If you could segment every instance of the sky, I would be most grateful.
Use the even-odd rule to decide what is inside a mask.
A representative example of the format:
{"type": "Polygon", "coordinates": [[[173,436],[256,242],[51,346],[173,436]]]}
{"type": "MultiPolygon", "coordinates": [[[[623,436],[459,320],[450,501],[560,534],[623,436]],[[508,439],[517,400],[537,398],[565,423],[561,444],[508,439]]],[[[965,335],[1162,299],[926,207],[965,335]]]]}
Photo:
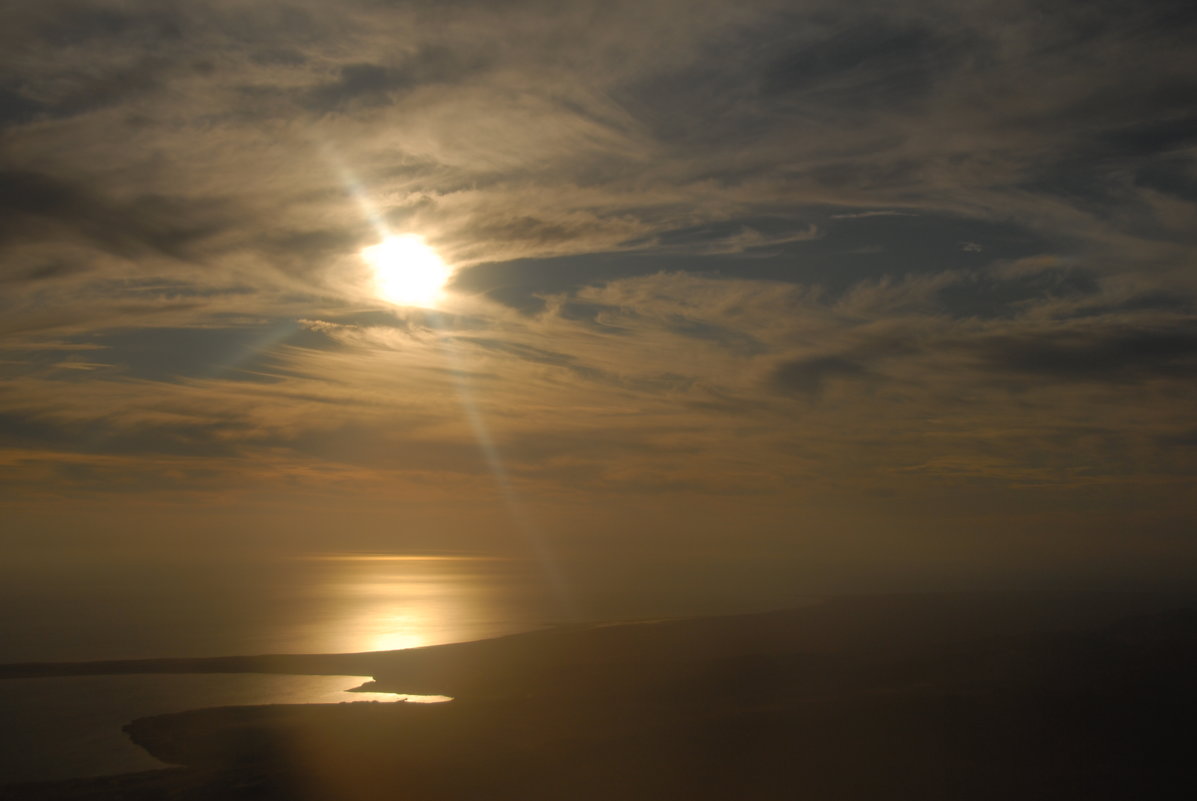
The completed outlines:
{"type": "Polygon", "coordinates": [[[1194,579],[1197,176],[1197,6],[1181,0],[911,0],[903,3],[746,0],[533,1],[45,0],[0,8],[0,505],[8,553],[187,554],[255,548],[288,552],[476,553],[536,558],[551,572],[658,579],[719,574],[747,586],[768,576],[805,589],[1194,579]],[[383,301],[362,250],[402,234],[421,236],[454,271],[446,293],[427,309],[383,301]]]}

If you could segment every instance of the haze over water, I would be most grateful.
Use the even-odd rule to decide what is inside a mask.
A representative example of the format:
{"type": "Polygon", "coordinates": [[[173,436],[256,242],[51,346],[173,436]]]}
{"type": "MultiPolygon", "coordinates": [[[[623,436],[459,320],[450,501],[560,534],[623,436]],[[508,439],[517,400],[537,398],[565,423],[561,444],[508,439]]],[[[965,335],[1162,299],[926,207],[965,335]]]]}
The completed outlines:
{"type": "Polygon", "coordinates": [[[482,558],[417,555],[325,555],[268,559],[263,557],[232,561],[81,563],[67,559],[6,570],[0,616],[0,661],[70,661],[127,658],[270,653],[312,653],[390,650],[489,637],[534,628],[556,617],[544,588],[525,563],[482,558]]]}
{"type": "Polygon", "coordinates": [[[569,582],[567,599],[554,589],[541,567],[527,560],[438,554],[324,554],[277,557],[254,556],[235,559],[107,560],[60,558],[11,564],[0,571],[0,662],[62,661],[287,653],[340,653],[389,650],[495,637],[557,623],[762,610],[799,602],[798,596],[765,583],[753,593],[740,592],[730,601],[713,579],[702,585],[630,580],[596,588],[592,583],[569,582]]]}

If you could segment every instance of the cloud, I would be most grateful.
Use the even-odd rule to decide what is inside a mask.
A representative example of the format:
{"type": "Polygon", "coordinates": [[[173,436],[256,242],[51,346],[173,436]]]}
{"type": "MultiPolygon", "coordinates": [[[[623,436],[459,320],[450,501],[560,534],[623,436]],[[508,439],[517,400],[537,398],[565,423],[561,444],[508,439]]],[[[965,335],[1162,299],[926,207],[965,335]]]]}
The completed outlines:
{"type": "Polygon", "coordinates": [[[891,210],[872,210],[853,213],[834,214],[830,216],[834,219],[861,219],[880,216],[915,216],[911,213],[891,210]]]}
{"type": "Polygon", "coordinates": [[[963,35],[951,36],[927,26],[903,25],[881,19],[872,21],[852,23],[812,42],[804,42],[792,52],[767,65],[761,80],[762,94],[794,103],[811,102],[833,109],[842,114],[855,115],[884,106],[901,107],[926,97],[943,74],[957,71],[968,55],[969,38],[963,35]]]}
{"type": "Polygon", "coordinates": [[[971,346],[987,365],[995,369],[1036,376],[1045,376],[1054,381],[1071,380],[1107,382],[1136,382],[1155,377],[1187,378],[1197,374],[1197,324],[1191,317],[1169,322],[1163,320],[1139,321],[1137,325],[1124,323],[1075,325],[1040,332],[988,338],[971,346]]]}
{"type": "Polygon", "coordinates": [[[212,211],[198,204],[186,204],[167,198],[144,196],[125,202],[108,200],[83,185],[32,172],[10,170],[0,172],[0,214],[0,245],[43,237],[80,237],[117,253],[132,254],[149,249],[165,256],[178,257],[185,253],[188,245],[211,233],[216,224],[203,221],[212,211]]]}
{"type": "Polygon", "coordinates": [[[821,356],[813,358],[795,360],[787,362],[777,368],[772,378],[773,384],[782,391],[805,393],[809,395],[818,395],[826,382],[838,378],[859,378],[867,373],[860,364],[842,357],[832,356],[821,356]]]}
{"type": "Polygon", "coordinates": [[[339,493],[385,505],[389,497],[495,503],[497,489],[479,445],[479,420],[522,498],[622,509],[613,499],[747,498],[788,511],[837,502],[944,508],[1071,508],[1076,498],[1126,497],[1189,476],[1196,283],[1191,268],[1197,205],[1191,40],[1197,21],[1188,3],[915,2],[898,5],[809,2],[321,3],[308,0],[86,3],[51,0],[7,9],[0,36],[0,250],[4,291],[0,442],[10,494],[137,493],[339,493]],[[385,231],[419,231],[457,268],[451,301],[438,313],[390,309],[373,297],[358,252],[385,231]]]}
{"type": "Polygon", "coordinates": [[[308,90],[304,102],[307,108],[316,112],[331,111],[344,113],[351,110],[380,105],[393,101],[396,94],[418,88],[436,87],[440,84],[460,82],[481,71],[486,65],[476,54],[463,54],[442,46],[430,46],[401,58],[394,67],[364,62],[347,64],[340,67],[336,79],[308,90]]]}

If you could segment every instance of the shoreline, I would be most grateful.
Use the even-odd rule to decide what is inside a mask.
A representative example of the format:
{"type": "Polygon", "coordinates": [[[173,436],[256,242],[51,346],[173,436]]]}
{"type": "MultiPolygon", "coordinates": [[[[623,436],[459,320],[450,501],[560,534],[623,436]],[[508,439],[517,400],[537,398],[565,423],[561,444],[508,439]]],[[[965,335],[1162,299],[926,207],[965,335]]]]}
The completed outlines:
{"type": "MultiPolygon", "coordinates": [[[[735,789],[715,767],[757,775],[770,792],[792,787],[794,769],[808,777],[802,783],[829,794],[847,776],[845,760],[871,762],[884,784],[913,770],[927,782],[949,767],[982,789],[998,765],[1013,766],[1005,797],[1041,797],[1018,782],[1054,765],[1090,798],[1104,798],[1084,754],[1103,753],[1103,768],[1143,782],[1142,760],[1166,761],[1156,774],[1174,771],[1166,724],[1197,708],[1197,603],[1172,596],[1054,595],[862,596],[776,612],[603,626],[565,627],[403,651],[3,665],[2,678],[161,673],[243,673],[372,677],[359,691],[453,696],[453,704],[362,703],[212,707],[135,719],[125,729],[132,740],[158,759],[187,766],[154,774],[1,786],[3,800],[156,798],[195,783],[198,799],[238,797],[230,788],[244,784],[270,788],[267,798],[300,798],[290,783],[316,769],[331,782],[369,781],[380,793],[411,780],[449,798],[473,798],[490,786],[509,788],[506,797],[557,798],[598,759],[620,766],[622,778],[589,779],[610,798],[725,797],[735,789]],[[685,772],[670,770],[668,790],[657,785],[659,768],[684,758],[685,772]],[[931,742],[943,765],[921,763],[931,742]]],[[[923,793],[929,799],[978,797],[932,784],[923,793]]],[[[844,798],[885,798],[872,785],[844,798]]],[[[1081,798],[1059,789],[1054,798],[1081,798]]]]}

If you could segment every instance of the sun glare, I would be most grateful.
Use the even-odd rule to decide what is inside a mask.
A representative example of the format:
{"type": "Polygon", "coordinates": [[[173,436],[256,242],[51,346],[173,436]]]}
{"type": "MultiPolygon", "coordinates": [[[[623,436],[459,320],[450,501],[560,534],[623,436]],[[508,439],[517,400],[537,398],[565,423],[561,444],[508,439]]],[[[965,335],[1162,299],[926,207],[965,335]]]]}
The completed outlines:
{"type": "Polygon", "coordinates": [[[389,236],[378,244],[362,250],[361,256],[373,271],[374,293],[381,299],[396,305],[431,307],[435,306],[453,272],[420,235],[389,236]]]}

